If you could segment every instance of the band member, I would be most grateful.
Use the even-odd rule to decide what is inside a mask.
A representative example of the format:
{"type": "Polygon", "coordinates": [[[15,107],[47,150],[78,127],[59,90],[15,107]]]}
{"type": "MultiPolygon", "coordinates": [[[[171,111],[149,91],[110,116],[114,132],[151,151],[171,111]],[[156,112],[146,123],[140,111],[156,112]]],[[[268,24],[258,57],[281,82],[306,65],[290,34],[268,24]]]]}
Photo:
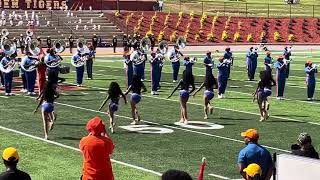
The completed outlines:
{"type": "Polygon", "coordinates": [[[38,79],[38,83],[39,95],[42,92],[45,86],[46,78],[46,70],[47,68],[44,62],[45,53],[44,52],[42,47],[40,47],[40,53],[38,57],[40,62],[39,63],[37,67],[37,71],[38,75],[37,74],[38,79]]]}
{"type": "Polygon", "coordinates": [[[86,61],[87,76],[88,78],[86,79],[92,80],[93,78],[93,62],[95,58],[96,51],[95,51],[93,46],[91,45],[87,48],[89,48],[88,59],[86,61]]]}
{"type": "Polygon", "coordinates": [[[268,71],[272,72],[270,71],[272,71],[272,67],[273,63],[272,61],[271,52],[269,51],[267,51],[266,56],[264,59],[265,70],[268,71]]]}
{"type": "Polygon", "coordinates": [[[209,110],[211,115],[213,112],[213,106],[211,106],[211,102],[209,102],[213,99],[214,95],[214,89],[216,89],[218,85],[218,83],[216,79],[215,78],[212,73],[207,73],[205,76],[205,80],[200,86],[192,95],[195,96],[204,86],[205,88],[205,90],[203,95],[204,103],[204,119],[206,119],[208,118],[208,114],[209,110]]]}
{"type": "Polygon", "coordinates": [[[159,71],[159,78],[158,76],[159,80],[158,79],[159,84],[158,89],[162,88],[161,87],[161,83],[160,85],[162,74],[162,69],[164,65],[165,58],[164,54],[162,54],[160,50],[157,48],[157,53],[162,55],[160,56],[159,71]]]}
{"type": "Polygon", "coordinates": [[[128,35],[128,45],[130,52],[133,44],[133,41],[130,35],[128,35]]]}
{"type": "Polygon", "coordinates": [[[51,48],[52,47],[52,43],[50,35],[49,37],[48,35],[46,40],[47,46],[47,48],[51,48]]]}
{"type": "MultiPolygon", "coordinates": [[[[5,91],[5,96],[10,96],[13,94],[11,93],[12,87],[13,75],[13,71],[9,71],[11,72],[3,72],[4,79],[5,91]]],[[[6,68],[12,64],[14,60],[13,61],[9,55],[5,55],[0,62],[3,66],[5,68],[6,68]]]]}
{"type": "Polygon", "coordinates": [[[113,38],[112,43],[114,53],[116,53],[117,43],[117,38],[114,34],[113,38]]]}
{"type": "Polygon", "coordinates": [[[147,90],[145,86],[141,80],[141,77],[135,74],[134,73],[132,83],[129,87],[125,93],[126,96],[130,91],[132,91],[131,98],[130,97],[131,110],[133,121],[131,124],[133,125],[138,124],[141,118],[136,106],[140,102],[141,98],[141,88],[142,89],[144,90],[142,92],[146,92],[147,90]]]}
{"type": "Polygon", "coordinates": [[[224,59],[223,55],[222,57],[219,58],[219,62],[221,62],[217,64],[218,74],[218,99],[225,98],[225,91],[227,87],[228,75],[229,69],[229,65],[230,67],[231,61],[228,59],[224,59]]]}
{"type": "Polygon", "coordinates": [[[284,63],[284,58],[283,56],[279,56],[276,63],[275,62],[276,76],[276,93],[277,99],[281,100],[283,98],[285,85],[286,81],[287,70],[286,72],[287,65],[285,61],[284,63]]]}
{"type": "Polygon", "coordinates": [[[26,75],[25,76],[26,72],[20,67],[22,66],[19,66],[20,78],[21,76],[22,84],[22,88],[20,92],[27,93],[28,92],[27,88],[27,84],[26,75]]]}
{"type": "Polygon", "coordinates": [[[250,81],[254,80],[254,78],[257,66],[257,60],[258,56],[257,49],[254,50],[252,46],[247,53],[246,58],[247,56],[247,68],[248,80],[250,81]]]}
{"type": "Polygon", "coordinates": [[[138,49],[137,47],[131,55],[130,54],[130,59],[133,63],[133,68],[134,74],[139,75],[137,76],[141,77],[141,81],[144,81],[144,63],[142,62],[146,61],[146,54],[144,54],[144,53],[140,48],[139,46],[138,49]]]}
{"type": "MultiPolygon", "coordinates": [[[[37,77],[37,73],[35,68],[34,70],[30,71],[25,71],[25,75],[27,84],[27,87],[28,95],[35,95],[34,89],[35,87],[35,82],[37,77]]],[[[35,59],[31,57],[33,55],[28,51],[24,57],[23,56],[22,61],[21,63],[25,65],[27,67],[33,65],[33,61],[35,59]]]]}
{"type": "Polygon", "coordinates": [[[114,133],[114,128],[115,124],[114,113],[118,110],[120,95],[123,97],[125,104],[127,104],[126,96],[123,93],[120,88],[119,84],[116,82],[111,82],[108,90],[108,94],[106,99],[103,102],[99,109],[99,111],[102,109],[109,99],[110,99],[110,102],[108,108],[108,113],[110,125],[109,129],[111,130],[111,133],[114,133]]]}
{"type": "MultiPolygon", "coordinates": [[[[76,82],[78,87],[82,86],[84,71],[84,64],[83,64],[80,66],[76,67],[76,82]]],[[[88,55],[86,54],[81,54],[79,51],[77,54],[73,55],[72,60],[73,61],[76,63],[77,62],[81,60],[82,58],[87,58],[86,56],[88,55]]]]}
{"type": "Polygon", "coordinates": [[[204,59],[203,64],[204,62],[205,70],[205,75],[210,74],[212,74],[213,60],[212,56],[210,51],[207,51],[206,56],[204,59]]]}
{"type": "Polygon", "coordinates": [[[171,97],[176,90],[180,87],[182,89],[179,91],[180,97],[180,115],[181,115],[179,123],[189,124],[188,123],[187,106],[186,105],[189,98],[189,94],[193,92],[195,90],[195,86],[193,82],[193,78],[194,78],[192,74],[187,72],[185,69],[183,72],[183,77],[179,82],[172,92],[168,97],[169,98],[171,97]],[[192,87],[191,91],[189,91],[190,84],[192,87]]]}
{"type": "Polygon", "coordinates": [[[24,39],[23,34],[20,34],[20,37],[18,41],[19,41],[20,49],[21,49],[21,53],[24,54],[25,52],[24,53],[25,49],[25,37],[24,39]]]}
{"type": "Polygon", "coordinates": [[[126,84],[128,89],[130,87],[132,83],[133,73],[133,64],[131,59],[130,58],[130,53],[128,49],[130,48],[127,47],[123,56],[124,60],[124,65],[127,82],[126,84]]]}
{"type": "Polygon", "coordinates": [[[170,51],[169,58],[172,63],[173,75],[173,82],[177,82],[179,72],[180,64],[180,56],[184,56],[183,55],[179,50],[179,48],[176,44],[171,52],[170,51]]]}
{"type": "Polygon", "coordinates": [[[225,59],[226,59],[230,61],[231,62],[229,66],[228,67],[228,78],[230,81],[231,66],[233,66],[233,64],[234,58],[232,53],[230,47],[228,47],[225,49],[224,58],[225,59]]]}
{"type": "Polygon", "coordinates": [[[71,33],[68,39],[69,43],[70,54],[74,53],[72,51],[74,44],[74,40],[72,35],[71,33]]]}
{"type": "Polygon", "coordinates": [[[275,80],[274,80],[270,71],[265,70],[260,72],[260,80],[258,83],[258,85],[256,91],[252,94],[254,94],[254,97],[253,102],[257,97],[257,101],[260,112],[261,117],[260,120],[261,122],[264,121],[269,118],[269,114],[268,112],[269,108],[268,97],[271,96],[272,92],[271,87],[277,84],[276,83],[275,80]]]}
{"type": "Polygon", "coordinates": [[[124,51],[125,51],[128,46],[128,39],[126,34],[124,34],[122,39],[124,51]]]}
{"type": "Polygon", "coordinates": [[[150,37],[151,47],[151,51],[153,51],[155,46],[155,43],[156,39],[154,34],[150,37]]]}
{"type": "Polygon", "coordinates": [[[315,73],[317,73],[317,66],[312,64],[314,63],[310,60],[308,60],[305,65],[306,78],[307,92],[307,100],[309,101],[313,100],[313,97],[315,90],[316,81],[315,76],[316,76],[315,73]]]}
{"type": "Polygon", "coordinates": [[[184,58],[183,64],[185,67],[185,71],[186,69],[187,73],[189,73],[193,74],[192,69],[192,68],[194,64],[197,60],[195,56],[191,61],[190,56],[189,58],[188,56],[184,58]]]}
{"type": "Polygon", "coordinates": [[[57,115],[55,114],[54,109],[54,102],[59,96],[58,92],[56,91],[57,85],[56,83],[49,81],[47,81],[44,89],[38,97],[37,100],[39,100],[39,104],[38,105],[34,111],[34,113],[36,113],[41,104],[42,107],[42,116],[44,132],[44,139],[48,139],[48,133],[53,129],[54,123],[56,120],[57,115]]]}
{"type": "Polygon", "coordinates": [[[95,51],[98,43],[98,38],[96,34],[93,34],[92,40],[92,44],[95,51]]]}
{"type": "MultiPolygon", "coordinates": [[[[59,76],[58,78],[59,72],[59,67],[47,67],[48,82],[49,81],[56,84],[58,83],[59,76]]],[[[48,50],[47,48],[47,53],[45,57],[44,58],[48,61],[50,62],[51,61],[53,62],[58,60],[58,58],[62,58],[60,56],[56,54],[53,48],[49,48],[48,50]]]]}
{"type": "Polygon", "coordinates": [[[283,56],[286,62],[287,60],[288,64],[287,62],[286,73],[286,78],[290,77],[289,76],[290,68],[290,61],[291,57],[290,59],[291,55],[291,47],[287,48],[289,47],[285,47],[283,52],[283,56]]]}
{"type": "MultiPolygon", "coordinates": [[[[4,77],[2,72],[0,70],[0,86],[3,87],[4,87],[4,77]]],[[[1,59],[2,59],[2,58],[1,57],[1,59]]]]}
{"type": "Polygon", "coordinates": [[[159,54],[155,53],[157,52],[152,52],[151,55],[150,65],[151,81],[151,85],[152,89],[151,94],[154,95],[158,95],[158,93],[157,91],[159,87],[159,83],[160,77],[159,79],[160,71],[160,64],[161,62],[159,54]]]}

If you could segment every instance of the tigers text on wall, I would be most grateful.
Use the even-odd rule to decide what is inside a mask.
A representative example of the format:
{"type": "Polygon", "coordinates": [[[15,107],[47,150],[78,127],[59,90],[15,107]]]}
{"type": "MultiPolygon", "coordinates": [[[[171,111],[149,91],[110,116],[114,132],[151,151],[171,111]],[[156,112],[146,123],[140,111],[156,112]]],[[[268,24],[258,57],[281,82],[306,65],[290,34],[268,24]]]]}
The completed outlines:
{"type": "Polygon", "coordinates": [[[60,9],[60,7],[65,7],[66,5],[66,1],[64,0],[0,0],[0,8],[9,9],[21,9],[25,10],[30,9],[42,10],[49,9],[60,9]]]}

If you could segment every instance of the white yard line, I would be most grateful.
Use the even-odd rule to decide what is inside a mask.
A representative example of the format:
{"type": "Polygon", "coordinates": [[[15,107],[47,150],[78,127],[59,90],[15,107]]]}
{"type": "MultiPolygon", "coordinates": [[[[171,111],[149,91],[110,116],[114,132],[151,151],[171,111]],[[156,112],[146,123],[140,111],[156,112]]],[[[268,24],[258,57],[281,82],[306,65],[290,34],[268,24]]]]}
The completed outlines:
{"type": "MultiPolygon", "coordinates": [[[[42,138],[25,133],[20,131],[8,128],[1,126],[0,125],[0,129],[15,133],[20,135],[24,136],[37,140],[45,142],[51,144],[68,149],[80,152],[80,149],[70,146],[64,144],[49,140],[46,140],[42,138]]],[[[154,174],[159,176],[163,175],[161,173],[151,170],[141,167],[137,166],[127,163],[119,161],[112,159],[110,160],[114,163],[115,163],[119,164],[136,169],[146,172],[154,174]]]]}

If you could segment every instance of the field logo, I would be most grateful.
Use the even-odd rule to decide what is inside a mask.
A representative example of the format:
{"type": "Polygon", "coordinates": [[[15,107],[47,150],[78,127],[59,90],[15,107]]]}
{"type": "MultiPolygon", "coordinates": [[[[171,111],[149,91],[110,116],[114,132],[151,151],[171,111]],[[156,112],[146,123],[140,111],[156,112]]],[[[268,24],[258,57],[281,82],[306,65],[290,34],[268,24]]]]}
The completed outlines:
{"type": "Polygon", "coordinates": [[[178,122],[173,123],[178,126],[180,126],[184,128],[195,129],[201,130],[218,129],[223,129],[224,127],[224,126],[217,124],[209,122],[195,121],[188,121],[188,124],[186,124],[178,122]]]}
{"type": "Polygon", "coordinates": [[[127,126],[119,126],[119,127],[129,131],[134,132],[146,134],[167,134],[175,132],[171,129],[158,127],[153,127],[149,125],[129,125],[127,126]]]}

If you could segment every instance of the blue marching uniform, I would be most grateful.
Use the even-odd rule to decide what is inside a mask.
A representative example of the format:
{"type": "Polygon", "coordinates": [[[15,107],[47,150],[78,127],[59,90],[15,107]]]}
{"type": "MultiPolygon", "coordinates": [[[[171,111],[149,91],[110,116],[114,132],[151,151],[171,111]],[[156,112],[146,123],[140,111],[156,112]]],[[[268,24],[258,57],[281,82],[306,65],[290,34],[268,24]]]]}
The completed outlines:
{"type": "Polygon", "coordinates": [[[211,55],[209,56],[207,55],[204,59],[203,64],[204,62],[205,68],[205,75],[210,74],[212,74],[212,70],[214,63],[213,64],[213,59],[211,55]]]}
{"type": "Polygon", "coordinates": [[[157,57],[159,56],[154,56],[150,61],[150,66],[151,64],[150,68],[151,78],[152,89],[152,93],[154,93],[158,90],[160,81],[158,80],[160,80],[159,75],[160,77],[160,66],[161,60],[157,57]]]}
{"type": "MultiPolygon", "coordinates": [[[[47,67],[48,82],[49,81],[50,81],[54,83],[55,84],[59,83],[58,82],[59,71],[59,67],[55,67],[51,68],[52,67],[47,67]],[[55,78],[53,79],[48,79],[50,78],[55,78]]],[[[56,57],[53,56],[48,53],[47,55],[46,53],[45,60],[46,58],[48,62],[55,60],[56,60],[56,57]]]]}
{"type": "Polygon", "coordinates": [[[270,71],[271,73],[272,69],[271,67],[272,61],[272,57],[270,56],[266,56],[264,59],[265,69],[266,71],[270,71]]]}
{"type": "Polygon", "coordinates": [[[86,65],[87,75],[88,79],[93,79],[93,58],[95,58],[95,54],[96,54],[95,50],[91,49],[93,50],[89,50],[88,55],[88,60],[86,61],[86,65]]]}
{"type": "Polygon", "coordinates": [[[311,100],[313,98],[315,90],[316,81],[315,77],[315,73],[317,73],[317,69],[313,68],[308,66],[308,67],[305,68],[306,75],[307,75],[306,79],[307,87],[307,95],[309,100],[311,100]]]}
{"type": "Polygon", "coordinates": [[[276,73],[276,94],[277,94],[276,96],[280,98],[283,97],[284,93],[284,91],[286,80],[286,66],[283,61],[278,61],[275,63],[276,73]]]}
{"type": "Polygon", "coordinates": [[[189,60],[185,60],[184,59],[183,64],[185,67],[186,73],[194,74],[192,72],[192,67],[194,64],[195,63],[189,60]]]}
{"type": "Polygon", "coordinates": [[[228,77],[229,65],[225,63],[220,63],[217,65],[218,73],[218,95],[223,95],[225,92],[227,85],[228,77]]]}
{"type": "MultiPolygon", "coordinates": [[[[290,60],[291,54],[291,50],[288,50],[287,47],[283,50],[285,51],[283,53],[284,59],[289,60],[290,60]]],[[[290,77],[289,76],[290,67],[290,63],[288,63],[286,69],[286,78],[290,77]]]]}
{"type": "Polygon", "coordinates": [[[132,61],[131,61],[129,56],[124,56],[125,71],[127,80],[127,87],[128,87],[132,84],[133,74],[133,65],[132,61]]]}
{"type": "MultiPolygon", "coordinates": [[[[223,55],[224,59],[229,59],[230,61],[233,57],[233,55],[231,51],[225,51],[224,56],[223,55]]],[[[231,63],[229,66],[228,64],[228,80],[230,77],[231,67],[231,63]]],[[[233,64],[233,61],[232,62],[233,64]]]]}
{"type": "MultiPolygon", "coordinates": [[[[34,70],[30,72],[25,71],[21,70],[24,72],[27,84],[27,88],[28,94],[32,94],[34,93],[35,83],[37,75],[36,69],[34,69],[34,70]]],[[[20,62],[26,66],[31,65],[33,60],[28,56],[26,56],[22,58],[22,62],[20,62]]]]}
{"type": "Polygon", "coordinates": [[[255,75],[255,73],[257,66],[257,60],[258,56],[257,52],[252,52],[250,49],[247,53],[246,58],[247,56],[247,68],[248,80],[253,80],[255,75]]]}
{"type": "MultiPolygon", "coordinates": [[[[6,73],[3,72],[4,80],[5,92],[6,94],[10,94],[12,89],[13,73],[13,71],[6,73]]],[[[4,66],[8,63],[9,63],[11,59],[8,57],[3,57],[0,63],[4,66]]]]}
{"type": "MultiPolygon", "coordinates": [[[[180,60],[176,60],[178,61],[170,61],[172,62],[172,66],[173,72],[172,77],[174,82],[177,81],[180,67],[180,60]]],[[[179,55],[183,56],[181,52],[177,50],[176,51],[175,49],[171,51],[169,58],[171,60],[175,59],[179,55]]]]}
{"type": "Polygon", "coordinates": [[[137,50],[135,51],[131,54],[130,58],[133,63],[133,73],[137,75],[141,78],[142,82],[144,79],[144,74],[145,68],[144,70],[145,66],[144,63],[142,61],[139,63],[135,63],[137,62],[139,58],[145,58],[146,60],[146,54],[145,54],[142,52],[137,50]]]}
{"type": "MultiPolygon", "coordinates": [[[[76,67],[76,82],[78,86],[82,84],[83,80],[84,70],[84,63],[82,66],[76,67]]],[[[82,55],[79,55],[78,53],[76,54],[72,57],[73,62],[74,61],[75,62],[79,60],[80,60],[81,56],[82,55]]]]}

